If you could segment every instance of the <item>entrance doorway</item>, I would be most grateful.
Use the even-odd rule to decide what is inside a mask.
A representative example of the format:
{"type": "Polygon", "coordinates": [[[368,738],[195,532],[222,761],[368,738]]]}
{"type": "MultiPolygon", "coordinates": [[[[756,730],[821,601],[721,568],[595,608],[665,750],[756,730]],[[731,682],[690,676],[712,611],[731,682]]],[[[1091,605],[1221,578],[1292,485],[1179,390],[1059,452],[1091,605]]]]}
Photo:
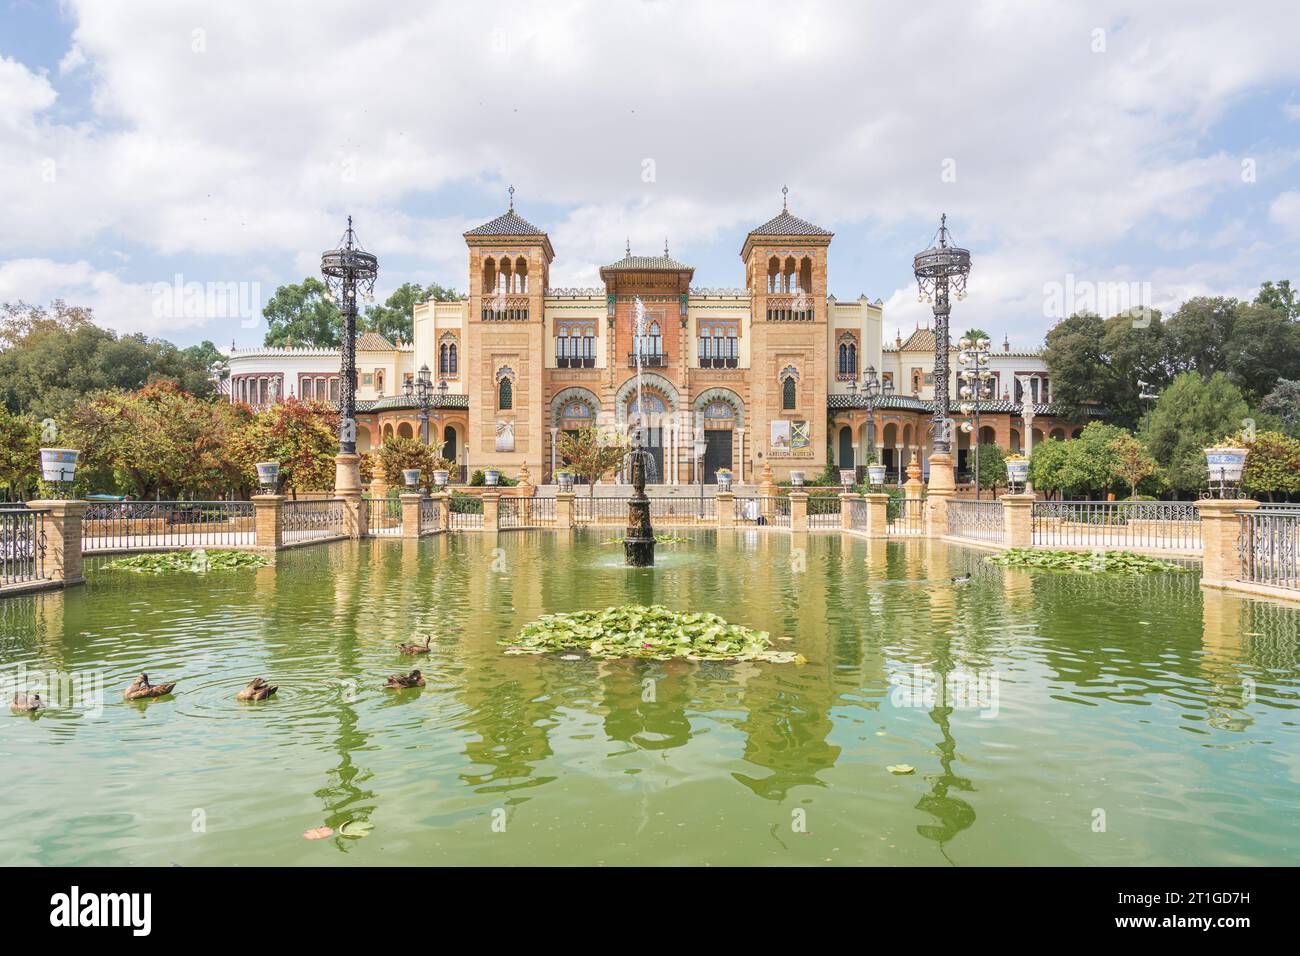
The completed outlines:
{"type": "Polygon", "coordinates": [[[706,429],[704,433],[706,445],[704,455],[704,483],[717,483],[717,471],[721,468],[731,468],[732,462],[732,439],[733,431],[729,429],[706,429]]]}
{"type": "Polygon", "coordinates": [[[851,427],[842,427],[839,434],[839,448],[837,460],[839,469],[854,469],[854,457],[852,441],[853,436],[851,427]]]}

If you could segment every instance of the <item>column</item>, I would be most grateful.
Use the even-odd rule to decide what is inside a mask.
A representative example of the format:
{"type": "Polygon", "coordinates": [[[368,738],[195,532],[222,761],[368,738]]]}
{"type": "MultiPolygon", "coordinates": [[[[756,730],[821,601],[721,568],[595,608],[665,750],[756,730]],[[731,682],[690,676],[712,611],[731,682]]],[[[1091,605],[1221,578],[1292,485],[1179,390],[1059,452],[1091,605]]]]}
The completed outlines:
{"type": "Polygon", "coordinates": [[[867,536],[873,538],[885,538],[888,534],[888,507],[889,495],[882,492],[875,492],[862,495],[866,505],[867,515],[867,536]]]}
{"type": "Polygon", "coordinates": [[[853,526],[853,506],[855,502],[862,500],[862,495],[849,492],[840,493],[841,507],[841,526],[842,530],[851,530],[853,526]]]}
{"type": "Polygon", "coordinates": [[[550,459],[550,483],[556,483],[555,473],[557,466],[557,447],[558,433],[559,429],[556,427],[550,427],[551,442],[550,459]]]}
{"type": "Polygon", "coordinates": [[[735,430],[737,438],[738,448],[738,483],[742,485],[745,483],[745,445],[744,441],[745,431],[743,427],[737,426],[735,430]]]}
{"type": "Polygon", "coordinates": [[[736,527],[735,498],[733,491],[718,491],[716,495],[716,512],[717,527],[721,529],[736,527]]]}
{"type": "Polygon", "coordinates": [[[502,495],[498,492],[485,492],[481,497],[483,504],[483,530],[495,532],[499,530],[499,502],[502,495]]]}
{"type": "Polygon", "coordinates": [[[562,491],[556,493],[556,528],[571,528],[575,525],[574,515],[575,509],[574,505],[575,493],[562,491]]]}
{"type": "Polygon", "coordinates": [[[1240,523],[1237,512],[1257,509],[1259,505],[1257,501],[1246,499],[1204,499],[1196,502],[1196,507],[1201,517],[1203,548],[1201,585],[1221,587],[1240,579],[1241,561],[1238,546],[1240,523]]]}
{"type": "Polygon", "coordinates": [[[420,535],[420,504],[422,496],[419,492],[405,492],[400,495],[401,509],[401,537],[406,538],[413,538],[418,539],[420,535]]]}
{"type": "Polygon", "coordinates": [[[82,521],[88,503],[80,500],[39,500],[28,502],[29,508],[46,512],[41,518],[39,531],[44,534],[45,540],[44,572],[47,579],[62,583],[65,587],[84,583],[83,560],[81,545],[82,521]]]}
{"type": "Polygon", "coordinates": [[[1009,548],[1028,548],[1032,546],[1032,508],[1035,497],[1033,493],[1005,494],[999,499],[1003,508],[1004,532],[1004,544],[1009,548]]]}
{"type": "Polygon", "coordinates": [[[807,504],[808,500],[808,493],[799,491],[792,491],[789,496],[791,504],[791,532],[806,532],[808,528],[807,504]]]}
{"type": "Polygon", "coordinates": [[[264,551],[277,551],[283,546],[282,527],[282,506],[286,496],[279,495],[256,495],[251,498],[255,509],[255,544],[258,549],[264,551]]]}
{"type": "Polygon", "coordinates": [[[451,496],[450,491],[444,490],[434,496],[439,501],[438,524],[437,530],[441,532],[449,531],[450,527],[450,518],[451,496]]]}

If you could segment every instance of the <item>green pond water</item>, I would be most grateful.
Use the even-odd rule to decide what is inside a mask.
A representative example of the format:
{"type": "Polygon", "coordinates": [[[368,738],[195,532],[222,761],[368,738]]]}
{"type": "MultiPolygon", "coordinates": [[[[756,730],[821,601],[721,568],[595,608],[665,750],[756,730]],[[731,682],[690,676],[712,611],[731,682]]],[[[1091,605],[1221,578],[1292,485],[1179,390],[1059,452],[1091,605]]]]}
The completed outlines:
{"type": "Polygon", "coordinates": [[[562,534],[527,532],[336,544],[284,552],[275,567],[205,575],[137,575],[90,566],[86,587],[0,601],[0,664],[5,675],[59,672],[90,698],[31,717],[0,717],[0,858],[10,864],[80,865],[689,864],[1121,864],[1294,864],[1300,854],[1300,608],[1200,590],[1195,572],[1124,578],[1001,569],[983,562],[984,552],[946,545],[753,531],[691,532],[686,543],[660,546],[660,567],[624,570],[614,528],[562,534]],[[542,613],[631,602],[707,611],[771,632],[778,647],[805,654],[807,665],[608,661],[505,656],[497,642],[542,613]],[[156,681],[178,681],[174,699],[126,704],[121,691],[142,668],[156,681]],[[368,837],[304,840],[304,831],[358,818],[374,825],[368,837]],[[235,702],[234,693],[259,674],[280,686],[278,697],[260,705],[235,702]],[[427,687],[399,694],[380,689],[385,676],[415,667],[425,670],[427,687]],[[404,659],[393,645],[432,632],[432,655],[404,659]]]}

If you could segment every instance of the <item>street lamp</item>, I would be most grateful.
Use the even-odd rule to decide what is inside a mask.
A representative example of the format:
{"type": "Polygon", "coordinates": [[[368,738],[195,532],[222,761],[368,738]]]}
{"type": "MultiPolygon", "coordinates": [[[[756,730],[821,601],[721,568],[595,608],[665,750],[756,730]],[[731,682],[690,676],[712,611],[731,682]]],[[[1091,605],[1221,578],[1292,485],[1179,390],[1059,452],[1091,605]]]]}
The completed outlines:
{"type": "Polygon", "coordinates": [[[1143,403],[1145,415],[1145,430],[1148,442],[1150,439],[1150,416],[1153,403],[1159,397],[1155,392],[1151,390],[1150,383],[1142,380],[1138,380],[1139,392],[1139,400],[1143,403]]]}
{"type": "Polygon", "coordinates": [[[881,380],[874,366],[869,365],[864,371],[860,392],[865,399],[868,413],[868,444],[867,453],[868,465],[875,460],[875,434],[874,413],[878,399],[891,397],[895,388],[892,380],[881,380]]]}
{"type": "MultiPolygon", "coordinates": [[[[435,390],[431,380],[431,373],[427,364],[421,367],[415,377],[405,380],[402,387],[405,400],[415,403],[419,410],[421,443],[429,445],[429,427],[430,409],[435,407],[433,396],[435,390]]],[[[437,388],[439,398],[446,394],[447,385],[445,379],[441,379],[437,388]]]]}
{"type": "Polygon", "coordinates": [[[919,288],[918,301],[932,301],[935,320],[935,359],[934,364],[935,408],[932,420],[933,448],[935,454],[950,454],[951,438],[948,431],[949,409],[948,356],[949,342],[950,289],[960,301],[966,294],[966,283],[971,267],[970,251],[950,244],[944,213],[937,236],[939,242],[914,256],[914,272],[919,288]]]}
{"type": "Polygon", "coordinates": [[[343,332],[341,338],[340,427],[340,454],[356,455],[356,411],[355,396],[357,381],[356,356],[356,326],[358,289],[364,302],[374,301],[373,291],[378,269],[377,257],[363,250],[353,231],[352,219],[349,215],[347,228],[339,247],[322,253],[321,270],[327,287],[340,311],[343,321],[343,332]]]}
{"type": "Polygon", "coordinates": [[[958,376],[962,383],[958,392],[963,404],[959,407],[964,416],[974,416],[974,467],[976,498],[978,501],[981,493],[980,478],[980,420],[981,400],[990,397],[994,376],[988,365],[990,358],[990,340],[984,336],[974,339],[964,337],[959,341],[960,351],[958,361],[962,368],[958,376]]]}
{"type": "Polygon", "coordinates": [[[699,518],[703,521],[704,513],[704,472],[703,463],[707,442],[701,434],[700,437],[696,437],[693,442],[693,449],[696,457],[699,480],[700,497],[699,506],[699,518]]]}

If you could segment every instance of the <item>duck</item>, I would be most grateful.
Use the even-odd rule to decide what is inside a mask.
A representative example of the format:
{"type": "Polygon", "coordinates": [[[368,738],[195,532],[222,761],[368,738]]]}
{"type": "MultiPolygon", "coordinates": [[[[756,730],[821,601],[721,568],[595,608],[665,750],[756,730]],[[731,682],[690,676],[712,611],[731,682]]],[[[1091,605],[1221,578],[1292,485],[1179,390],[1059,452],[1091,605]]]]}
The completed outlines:
{"type": "Polygon", "coordinates": [[[253,679],[247,686],[235,695],[237,700],[246,701],[260,701],[265,700],[274,695],[278,689],[278,685],[268,684],[263,678],[259,677],[253,679]]]}
{"type": "Polygon", "coordinates": [[[964,584],[970,582],[973,576],[969,573],[952,578],[951,581],[954,584],[964,584]]]}
{"type": "Polygon", "coordinates": [[[157,698],[170,694],[175,686],[175,682],[162,684],[151,684],[146,673],[142,672],[139,676],[126,690],[124,696],[127,701],[157,698]]]}
{"type": "Polygon", "coordinates": [[[29,694],[16,692],[10,706],[11,712],[15,714],[33,713],[46,706],[38,693],[29,694]]]}
{"type": "Polygon", "coordinates": [[[392,689],[397,690],[421,687],[425,686],[425,681],[419,669],[413,669],[409,675],[396,675],[388,677],[384,685],[384,689],[392,689]]]}
{"type": "Polygon", "coordinates": [[[431,647],[431,635],[426,635],[423,644],[409,644],[401,643],[397,645],[400,653],[406,655],[413,655],[430,653],[431,647]]]}

